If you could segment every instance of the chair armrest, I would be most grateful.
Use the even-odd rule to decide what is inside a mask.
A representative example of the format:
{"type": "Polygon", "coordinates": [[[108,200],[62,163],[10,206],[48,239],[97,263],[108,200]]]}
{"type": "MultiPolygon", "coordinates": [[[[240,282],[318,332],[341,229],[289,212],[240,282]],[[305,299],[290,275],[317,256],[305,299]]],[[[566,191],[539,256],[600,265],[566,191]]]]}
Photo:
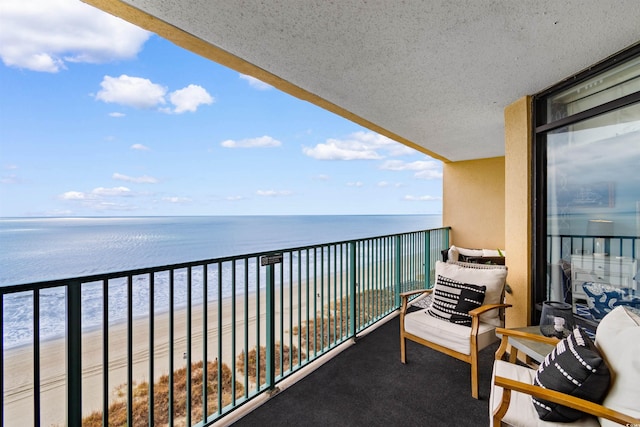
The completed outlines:
{"type": "Polygon", "coordinates": [[[544,343],[548,344],[555,345],[561,340],[555,337],[547,337],[542,335],[529,333],[526,332],[503,328],[496,328],[495,333],[504,337],[502,338],[511,336],[516,337],[524,338],[530,340],[544,343]]]}
{"type": "Polygon", "coordinates": [[[505,304],[501,303],[499,304],[491,304],[483,305],[479,307],[469,311],[469,313],[471,316],[471,336],[472,342],[475,342],[479,329],[480,321],[480,315],[491,310],[502,308],[507,308],[513,306],[510,304],[505,304]]]}
{"type": "Polygon", "coordinates": [[[488,311],[495,309],[512,307],[512,305],[510,304],[506,304],[500,303],[502,304],[490,304],[482,305],[479,307],[469,311],[469,313],[472,317],[474,316],[478,316],[488,311]]]}
{"type": "Polygon", "coordinates": [[[640,425],[640,419],[635,418],[603,406],[599,404],[575,397],[564,393],[498,376],[494,378],[494,385],[503,388],[502,401],[500,407],[493,413],[494,419],[494,425],[500,425],[499,422],[507,411],[510,399],[510,394],[511,390],[533,396],[579,410],[597,417],[601,417],[623,425],[640,425]]]}
{"type": "MultiPolygon", "coordinates": [[[[503,328],[496,328],[495,333],[497,336],[501,336],[501,343],[495,354],[495,360],[502,360],[507,350],[509,342],[509,336],[522,338],[555,346],[559,341],[561,340],[555,337],[547,337],[542,335],[530,333],[503,328]]],[[[513,348],[508,361],[514,363],[517,357],[517,349],[513,348]]]]}
{"type": "Polygon", "coordinates": [[[400,293],[400,297],[403,298],[407,298],[410,296],[417,294],[425,293],[429,293],[433,292],[433,288],[429,288],[431,289],[423,289],[408,291],[400,293]]]}
{"type": "Polygon", "coordinates": [[[406,313],[406,311],[408,307],[408,298],[413,295],[421,294],[426,293],[431,293],[433,292],[433,288],[429,289],[425,289],[415,290],[400,293],[401,301],[401,312],[400,310],[401,315],[407,314],[406,313]]]}

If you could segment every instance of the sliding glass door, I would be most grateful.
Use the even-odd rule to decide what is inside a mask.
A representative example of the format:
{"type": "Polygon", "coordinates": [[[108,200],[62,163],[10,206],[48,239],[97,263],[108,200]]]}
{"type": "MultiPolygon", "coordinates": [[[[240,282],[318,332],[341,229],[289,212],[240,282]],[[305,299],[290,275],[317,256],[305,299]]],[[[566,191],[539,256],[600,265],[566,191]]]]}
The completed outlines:
{"type": "Polygon", "coordinates": [[[535,191],[538,202],[535,215],[536,233],[534,300],[538,307],[545,300],[568,302],[576,315],[595,323],[599,320],[598,309],[592,302],[601,299],[611,305],[610,297],[633,303],[636,297],[640,309],[638,262],[640,255],[640,57],[637,53],[624,60],[602,65],[597,73],[576,78],[574,82],[536,97],[536,133],[535,137],[536,179],[535,191]]]}

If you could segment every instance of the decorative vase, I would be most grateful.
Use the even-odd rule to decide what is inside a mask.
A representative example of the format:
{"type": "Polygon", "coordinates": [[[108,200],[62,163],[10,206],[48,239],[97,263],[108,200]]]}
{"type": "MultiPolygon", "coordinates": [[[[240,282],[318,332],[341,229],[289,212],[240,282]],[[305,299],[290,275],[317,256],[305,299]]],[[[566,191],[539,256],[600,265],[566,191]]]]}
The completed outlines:
{"type": "Polygon", "coordinates": [[[542,305],[542,312],[540,322],[540,329],[542,334],[546,336],[554,336],[560,338],[568,336],[574,328],[574,321],[571,304],[557,301],[545,301],[542,305]]]}

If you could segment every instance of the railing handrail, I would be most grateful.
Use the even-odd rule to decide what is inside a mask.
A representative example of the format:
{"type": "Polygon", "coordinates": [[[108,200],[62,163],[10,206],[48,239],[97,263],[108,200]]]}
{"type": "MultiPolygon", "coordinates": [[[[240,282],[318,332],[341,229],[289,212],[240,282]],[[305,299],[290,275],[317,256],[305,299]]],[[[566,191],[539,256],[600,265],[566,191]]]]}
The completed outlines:
{"type": "Polygon", "coordinates": [[[549,233],[546,237],[553,237],[574,238],[589,239],[598,238],[621,239],[639,239],[639,236],[633,236],[629,235],[629,236],[622,235],[602,236],[598,236],[583,234],[553,234],[549,233]]]}

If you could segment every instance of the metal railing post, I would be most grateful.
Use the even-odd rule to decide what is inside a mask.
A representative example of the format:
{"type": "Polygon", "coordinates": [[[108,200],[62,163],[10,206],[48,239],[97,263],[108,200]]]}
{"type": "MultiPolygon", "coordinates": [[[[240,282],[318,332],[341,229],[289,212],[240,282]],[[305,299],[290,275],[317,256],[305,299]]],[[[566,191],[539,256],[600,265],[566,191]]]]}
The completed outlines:
{"type": "Polygon", "coordinates": [[[424,261],[424,279],[423,288],[429,288],[431,283],[430,269],[431,261],[431,251],[430,249],[431,245],[430,241],[431,233],[430,231],[425,231],[425,239],[424,254],[425,252],[424,261]]]}
{"type": "Polygon", "coordinates": [[[81,318],[81,287],[79,282],[72,281],[67,286],[67,340],[66,357],[67,379],[67,426],[81,426],[82,420],[82,369],[81,346],[82,341],[81,318]]]}
{"type": "Polygon", "coordinates": [[[400,235],[397,235],[395,241],[396,239],[395,250],[395,258],[394,263],[396,268],[395,269],[394,285],[395,291],[395,306],[400,308],[401,301],[400,294],[402,291],[401,287],[402,269],[402,239],[400,235]]]}
{"type": "Polygon", "coordinates": [[[449,248],[450,246],[449,242],[450,238],[450,232],[451,228],[449,227],[448,227],[444,229],[445,234],[444,241],[445,244],[443,245],[445,248],[449,248]]]}
{"type": "Polygon", "coordinates": [[[274,316],[275,307],[274,294],[274,288],[275,274],[273,265],[267,265],[267,274],[266,295],[267,299],[266,303],[267,315],[266,313],[267,331],[266,339],[267,341],[266,368],[267,387],[270,389],[273,388],[275,381],[275,369],[274,365],[275,361],[275,344],[274,337],[275,333],[274,316]]]}
{"type": "Polygon", "coordinates": [[[266,385],[269,390],[275,388],[275,364],[276,360],[275,353],[276,349],[275,340],[275,270],[274,265],[282,262],[282,254],[275,254],[273,255],[263,256],[260,264],[267,267],[266,282],[266,336],[266,385]]]}
{"type": "Polygon", "coordinates": [[[127,419],[127,425],[133,425],[133,390],[134,386],[133,381],[133,280],[131,275],[128,275],[126,284],[127,286],[127,369],[127,419]]]}
{"type": "Polygon", "coordinates": [[[350,242],[350,264],[349,268],[350,274],[349,278],[350,280],[350,296],[351,294],[349,311],[351,312],[349,316],[351,320],[349,331],[349,337],[355,337],[356,333],[356,324],[357,302],[357,287],[356,278],[357,274],[356,253],[356,249],[357,247],[355,242],[350,242]]]}

